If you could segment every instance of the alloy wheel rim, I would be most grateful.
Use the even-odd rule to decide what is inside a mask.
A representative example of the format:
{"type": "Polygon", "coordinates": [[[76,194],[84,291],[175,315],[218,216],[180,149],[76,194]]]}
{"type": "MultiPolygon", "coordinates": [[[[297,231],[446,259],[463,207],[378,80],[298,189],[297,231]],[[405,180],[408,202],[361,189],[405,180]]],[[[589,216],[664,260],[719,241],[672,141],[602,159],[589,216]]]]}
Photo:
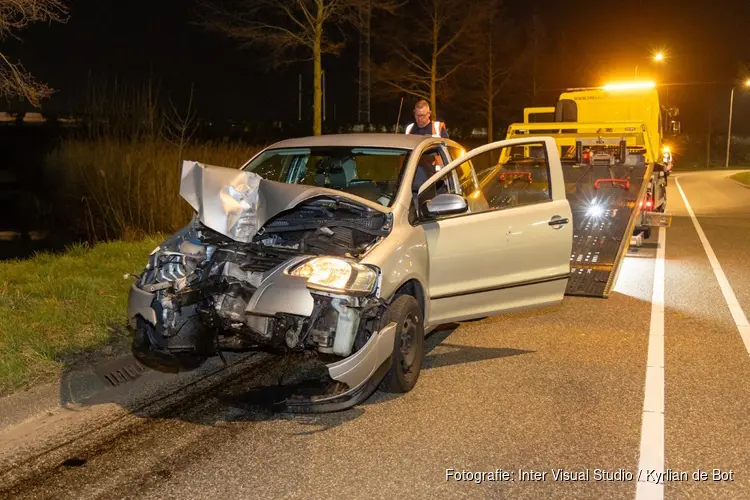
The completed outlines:
{"type": "Polygon", "coordinates": [[[416,333],[417,335],[416,319],[413,315],[409,315],[404,320],[401,326],[400,341],[399,349],[401,354],[400,358],[402,373],[408,373],[411,369],[416,359],[416,333]]]}

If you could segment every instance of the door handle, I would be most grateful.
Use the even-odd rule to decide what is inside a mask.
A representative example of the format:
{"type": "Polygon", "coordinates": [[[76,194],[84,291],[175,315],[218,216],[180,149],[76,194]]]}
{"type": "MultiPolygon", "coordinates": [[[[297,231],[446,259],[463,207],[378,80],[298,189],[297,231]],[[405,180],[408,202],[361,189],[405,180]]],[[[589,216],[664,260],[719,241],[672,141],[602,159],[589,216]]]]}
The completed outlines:
{"type": "Polygon", "coordinates": [[[559,216],[554,216],[548,221],[548,225],[553,226],[561,226],[569,223],[569,219],[567,218],[563,218],[559,216]]]}

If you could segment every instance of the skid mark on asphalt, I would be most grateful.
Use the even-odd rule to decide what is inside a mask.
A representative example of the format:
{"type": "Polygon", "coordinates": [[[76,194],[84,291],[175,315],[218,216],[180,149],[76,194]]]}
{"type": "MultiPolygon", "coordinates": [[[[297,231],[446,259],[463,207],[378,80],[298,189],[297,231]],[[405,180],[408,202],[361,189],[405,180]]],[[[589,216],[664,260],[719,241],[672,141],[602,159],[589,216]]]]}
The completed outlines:
{"type": "Polygon", "coordinates": [[[697,218],[681,186],[678,178],[676,178],[676,185],[679,191],[706,253],[713,271],[720,286],[721,291],[728,306],[733,319],[742,339],[748,354],[750,354],[750,324],[740,305],[734,292],[697,218]]]}
{"type": "Polygon", "coordinates": [[[647,365],[641,436],[638,481],[636,491],[636,500],[664,499],[663,482],[651,482],[647,476],[648,470],[663,471],[664,467],[664,351],[664,295],[665,273],[665,254],[666,232],[664,227],[659,228],[657,255],[655,261],[651,318],[649,333],[647,365]]]}

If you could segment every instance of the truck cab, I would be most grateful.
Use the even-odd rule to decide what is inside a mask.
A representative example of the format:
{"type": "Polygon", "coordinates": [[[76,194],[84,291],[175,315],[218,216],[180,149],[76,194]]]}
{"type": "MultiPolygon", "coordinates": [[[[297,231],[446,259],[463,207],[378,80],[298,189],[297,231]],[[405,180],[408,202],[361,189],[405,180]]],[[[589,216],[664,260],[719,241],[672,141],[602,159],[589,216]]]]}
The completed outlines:
{"type": "Polygon", "coordinates": [[[669,153],[670,169],[672,160],[671,149],[666,143],[668,138],[679,135],[681,131],[678,108],[662,105],[654,82],[629,82],[608,84],[597,88],[579,88],[569,89],[560,95],[554,108],[528,108],[524,109],[524,123],[537,123],[536,117],[543,113],[552,118],[549,123],[572,123],[639,122],[645,125],[652,162],[661,163],[665,152],[669,153]],[[549,114],[550,109],[555,112],[549,114]]]}

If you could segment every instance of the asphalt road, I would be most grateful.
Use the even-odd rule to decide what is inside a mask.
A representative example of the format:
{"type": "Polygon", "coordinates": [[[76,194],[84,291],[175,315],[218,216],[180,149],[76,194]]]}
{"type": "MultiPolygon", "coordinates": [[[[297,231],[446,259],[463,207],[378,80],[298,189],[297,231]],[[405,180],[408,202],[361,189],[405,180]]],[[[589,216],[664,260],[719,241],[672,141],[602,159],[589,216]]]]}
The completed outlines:
{"type": "MultiPolygon", "coordinates": [[[[454,329],[436,332],[429,338],[426,365],[415,390],[398,398],[378,393],[363,405],[345,412],[314,416],[274,415],[258,409],[244,394],[263,371],[278,368],[263,363],[219,392],[208,394],[167,418],[149,420],[100,449],[78,457],[12,495],[16,498],[419,498],[635,498],[639,463],[649,345],[657,233],[626,259],[614,294],[608,299],[566,298],[561,306],[543,311],[512,314],[463,324],[454,329]],[[481,482],[445,480],[448,468],[458,471],[508,471],[511,480],[481,482]],[[588,481],[555,480],[554,470],[589,471],[588,481]],[[596,481],[595,470],[607,471],[614,480],[596,481]],[[632,472],[633,480],[618,480],[632,472]]],[[[674,215],[672,227],[666,230],[666,261],[664,271],[664,383],[655,389],[664,402],[663,437],[648,438],[649,449],[663,450],[665,468],[689,474],[687,481],[666,481],[654,498],[750,498],[750,358],[673,177],[669,179],[669,209],[674,215]],[[731,474],[731,480],[713,481],[714,468],[731,474]],[[691,479],[698,468],[709,473],[705,482],[691,479]]],[[[726,173],[690,173],[678,179],[743,311],[750,314],[750,191],[725,179],[726,173]]]]}

